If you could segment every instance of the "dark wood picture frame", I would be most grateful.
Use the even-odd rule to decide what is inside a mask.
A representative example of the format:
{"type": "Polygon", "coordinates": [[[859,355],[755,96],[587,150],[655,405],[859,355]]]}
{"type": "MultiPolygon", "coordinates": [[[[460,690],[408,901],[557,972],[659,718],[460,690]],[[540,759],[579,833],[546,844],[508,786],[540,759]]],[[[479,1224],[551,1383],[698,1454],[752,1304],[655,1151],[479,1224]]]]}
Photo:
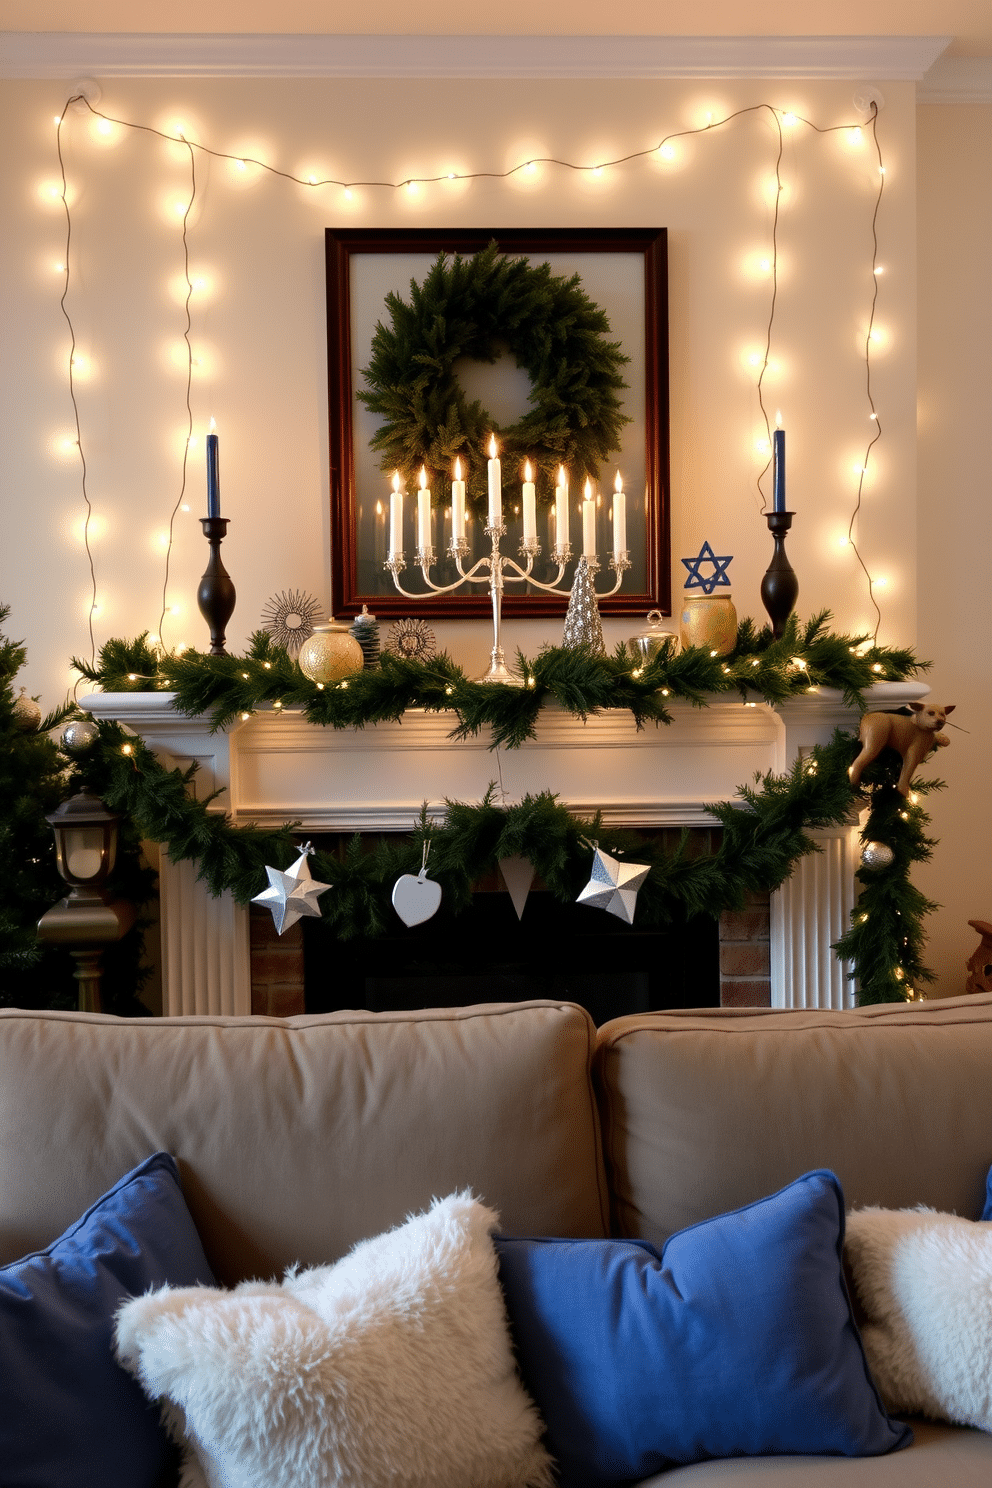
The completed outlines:
{"type": "MultiPolygon", "coordinates": [[[[359,583],[358,493],[353,438],[356,394],[352,328],[352,270],[355,257],[370,254],[475,254],[495,239],[502,250],[513,254],[574,256],[580,275],[582,254],[640,254],[644,267],[644,541],[643,586],[634,590],[626,580],[618,594],[599,602],[602,614],[642,614],[652,608],[671,614],[667,231],[653,228],[535,229],[495,229],[329,229],[325,231],[330,474],[332,612],[336,617],[359,614],[364,603],[378,616],[486,617],[492,610],[487,587],[471,585],[450,595],[412,600],[400,594],[361,593],[359,583]]],[[[536,593],[515,594],[509,586],[502,599],[504,616],[564,615],[568,598],[536,593]]]]}

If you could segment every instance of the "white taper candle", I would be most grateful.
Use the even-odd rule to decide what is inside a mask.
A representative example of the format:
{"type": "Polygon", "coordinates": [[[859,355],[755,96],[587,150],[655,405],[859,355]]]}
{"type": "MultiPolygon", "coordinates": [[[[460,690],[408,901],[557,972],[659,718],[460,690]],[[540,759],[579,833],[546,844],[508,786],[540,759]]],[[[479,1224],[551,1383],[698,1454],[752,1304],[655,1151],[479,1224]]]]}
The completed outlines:
{"type": "Polygon", "coordinates": [[[456,457],[452,485],[452,541],[457,542],[463,540],[465,535],[465,483],[461,476],[461,468],[460,459],[456,457]]]}
{"type": "Polygon", "coordinates": [[[564,466],[560,466],[557,479],[555,510],[556,516],[555,539],[557,548],[562,549],[569,544],[569,511],[568,506],[569,490],[566,472],[564,466]]]}
{"type": "Polygon", "coordinates": [[[494,434],[490,439],[489,445],[488,474],[488,524],[490,528],[499,528],[502,524],[501,464],[497,456],[497,447],[494,434]]]}
{"type": "Polygon", "coordinates": [[[615,556],[618,560],[626,550],[626,525],[625,494],[623,490],[622,479],[619,471],[617,471],[615,481],[615,491],[613,501],[613,544],[615,556]]]}
{"type": "Polygon", "coordinates": [[[595,506],[592,496],[591,482],[587,479],[585,483],[582,511],[583,539],[583,553],[588,558],[596,558],[596,517],[595,506]]]}
{"type": "Polygon", "coordinates": [[[419,478],[420,489],[418,496],[418,547],[422,550],[428,550],[432,545],[431,491],[427,484],[426,469],[422,467],[419,478]]]}
{"type": "Polygon", "coordinates": [[[400,478],[397,470],[392,479],[392,490],[390,498],[390,528],[389,556],[392,560],[403,553],[403,494],[400,488],[400,478]]]}
{"type": "Polygon", "coordinates": [[[532,467],[528,460],[525,464],[525,477],[522,489],[523,513],[523,540],[525,545],[534,545],[537,540],[536,517],[536,498],[535,485],[532,479],[532,467]]]}

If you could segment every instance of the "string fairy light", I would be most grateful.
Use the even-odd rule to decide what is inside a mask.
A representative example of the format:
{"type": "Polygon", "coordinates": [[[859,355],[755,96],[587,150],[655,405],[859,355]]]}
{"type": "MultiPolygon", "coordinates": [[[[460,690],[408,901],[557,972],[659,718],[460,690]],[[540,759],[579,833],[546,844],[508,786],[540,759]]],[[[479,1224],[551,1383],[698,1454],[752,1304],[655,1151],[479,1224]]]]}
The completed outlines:
{"type": "MultiPolygon", "coordinates": [[[[96,570],[89,538],[93,514],[75,384],[81,365],[77,358],[75,333],[68,307],[72,222],[62,140],[67,113],[78,105],[86,109],[100,128],[134,130],[186,148],[191,182],[187,200],[175,204],[176,215],[181,217],[185,291],[184,312],[186,437],[183,446],[180,490],[170,513],[158,637],[160,643],[165,619],[173,611],[167,600],[177,512],[189,510],[186,495],[189,453],[193,444],[192,371],[197,359],[193,355],[191,301],[197,283],[190,276],[189,219],[197,196],[196,153],[229,163],[238,171],[254,170],[308,189],[335,188],[350,201],[356,188],[411,192],[443,182],[507,181],[522,174],[535,175],[540,167],[553,167],[598,178],[607,171],[651,157],[669,164],[677,158],[675,141],[717,131],[749,115],[768,115],[776,135],[769,252],[760,265],[770,280],[769,308],[762,350],[748,358],[757,371],[756,394],[767,437],[760,445],[766,461],[755,482],[763,513],[768,505],[763,483],[771,467],[771,419],[765,401],[765,376],[775,368],[772,352],[779,288],[779,225],[784,186],[781,174],[786,131],[802,126],[821,136],[842,132],[852,145],[864,143],[863,127],[842,123],[823,127],[792,110],[784,110],[766,102],[745,106],[715,118],[711,111],[703,123],[667,134],[656,144],[589,165],[553,156],[529,157],[504,170],[456,171],[449,169],[435,175],[406,176],[401,180],[345,180],[329,175],[300,175],[251,156],[222,151],[190,137],[184,125],[175,124],[172,132],[101,112],[81,92],[71,95],[55,120],[61,187],[52,187],[52,196],[60,198],[66,221],[65,262],[57,267],[64,280],[60,306],[71,336],[68,366],[70,400],[73,405],[82,494],[87,513],[82,532],[92,582],[88,621],[91,661],[95,658],[94,614],[98,611],[96,570]]],[[[869,124],[877,161],[878,183],[871,220],[872,252],[872,296],[864,342],[865,388],[873,431],[857,471],[857,493],[844,546],[850,546],[867,580],[869,598],[877,617],[873,638],[877,638],[882,616],[874,592],[880,581],[872,577],[854,538],[871,455],[883,432],[873,395],[871,349],[880,339],[875,321],[882,267],[878,262],[878,219],[886,173],[877,132],[878,107],[873,100],[869,124]]]]}

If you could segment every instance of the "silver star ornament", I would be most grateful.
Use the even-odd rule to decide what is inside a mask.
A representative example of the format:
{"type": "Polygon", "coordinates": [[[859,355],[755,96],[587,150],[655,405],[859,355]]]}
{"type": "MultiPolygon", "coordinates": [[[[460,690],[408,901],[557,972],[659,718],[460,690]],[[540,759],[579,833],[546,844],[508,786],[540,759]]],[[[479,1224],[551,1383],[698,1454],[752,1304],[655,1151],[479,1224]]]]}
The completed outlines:
{"type": "Polygon", "coordinates": [[[313,850],[308,842],[297,861],[285,872],[266,865],[270,887],[253,898],[251,902],[263,905],[271,911],[276,930],[279,935],[303,917],[320,917],[321,911],[316,901],[331,885],[321,883],[312,879],[307,859],[313,850]]]}
{"type": "Polygon", "coordinates": [[[629,924],[633,923],[637,893],[650,873],[650,865],[622,863],[595,848],[590,881],[579,894],[577,902],[604,909],[629,924]]]}

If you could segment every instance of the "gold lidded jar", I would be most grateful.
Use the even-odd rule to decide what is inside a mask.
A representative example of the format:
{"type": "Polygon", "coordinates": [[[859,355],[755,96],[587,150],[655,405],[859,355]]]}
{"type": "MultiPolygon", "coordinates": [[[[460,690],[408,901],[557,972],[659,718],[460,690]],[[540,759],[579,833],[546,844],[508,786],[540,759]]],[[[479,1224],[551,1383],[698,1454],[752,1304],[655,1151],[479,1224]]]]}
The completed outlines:
{"type": "Polygon", "coordinates": [[[364,654],[358,642],[350,633],[346,624],[329,620],[323,624],[315,626],[313,633],[301,646],[298,658],[299,669],[312,681],[319,684],[328,684],[362,671],[364,666],[364,654]]]}
{"type": "Polygon", "coordinates": [[[646,664],[654,659],[667,642],[671,642],[670,654],[674,656],[680,650],[680,637],[674,630],[667,628],[661,610],[654,609],[647,613],[647,624],[641,631],[630,639],[629,644],[639,663],[646,664]]]}
{"type": "Polygon", "coordinates": [[[737,632],[737,614],[729,592],[719,594],[683,594],[680,622],[681,647],[699,647],[720,656],[727,655],[735,648],[737,632]]]}

